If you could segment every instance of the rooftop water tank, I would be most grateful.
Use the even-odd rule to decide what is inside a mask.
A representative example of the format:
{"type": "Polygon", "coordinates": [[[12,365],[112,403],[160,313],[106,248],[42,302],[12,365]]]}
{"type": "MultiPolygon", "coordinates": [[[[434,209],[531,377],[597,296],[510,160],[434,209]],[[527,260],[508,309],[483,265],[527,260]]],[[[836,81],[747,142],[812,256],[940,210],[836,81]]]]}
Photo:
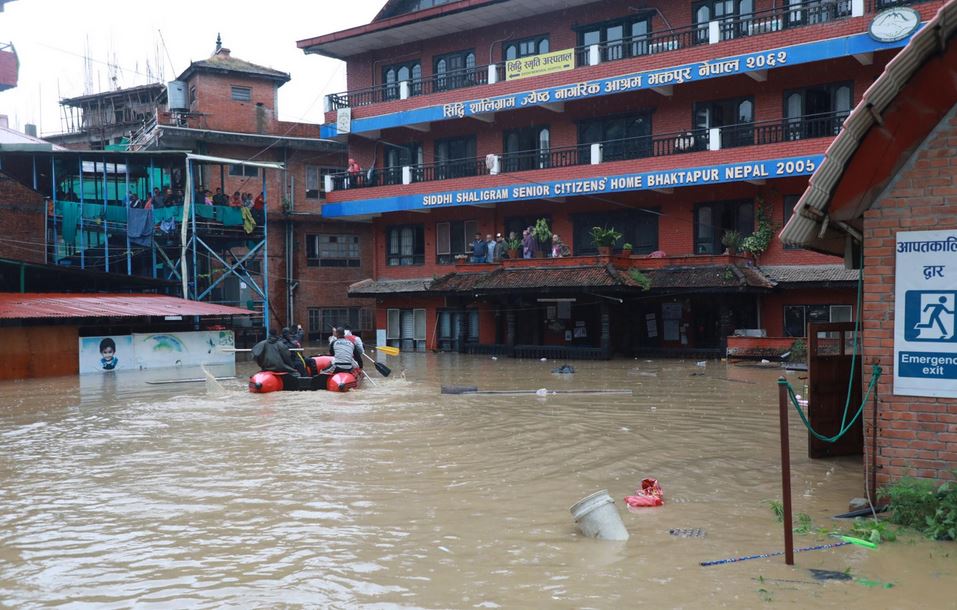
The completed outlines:
{"type": "Polygon", "coordinates": [[[182,81],[170,81],[168,84],[168,107],[170,111],[179,110],[189,110],[189,105],[186,82],[182,81]]]}

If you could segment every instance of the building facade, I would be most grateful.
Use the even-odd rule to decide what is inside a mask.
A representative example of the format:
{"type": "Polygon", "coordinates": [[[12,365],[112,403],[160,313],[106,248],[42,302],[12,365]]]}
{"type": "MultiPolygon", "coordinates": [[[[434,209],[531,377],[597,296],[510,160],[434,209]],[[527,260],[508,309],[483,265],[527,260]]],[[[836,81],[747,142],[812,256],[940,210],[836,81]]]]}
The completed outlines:
{"type": "MultiPolygon", "coordinates": [[[[357,331],[373,329],[371,302],[348,297],[348,285],[369,276],[371,269],[358,252],[371,244],[369,224],[321,218],[318,211],[325,197],[324,176],[346,168],[345,147],[340,143],[319,138],[319,125],[278,120],[278,89],[291,78],[287,73],[239,59],[217,39],[216,51],[207,59],[193,62],[175,81],[63,100],[71,116],[67,132],[48,138],[75,149],[127,151],[141,155],[167,150],[184,150],[222,161],[197,163],[189,191],[196,203],[202,204],[206,189],[215,197],[218,189],[230,199],[236,193],[264,194],[265,212],[251,244],[263,241],[263,250],[254,262],[268,261],[270,281],[258,287],[269,292],[268,304],[239,274],[228,277],[213,297],[220,301],[266,311],[275,325],[301,323],[313,340],[325,337],[331,324],[351,324],[357,331]],[[256,167],[255,163],[282,164],[280,172],[256,167]]],[[[178,201],[186,197],[186,177],[182,167],[153,167],[139,173],[153,177],[133,184],[142,200],[155,188],[171,188],[178,201]]],[[[233,239],[215,245],[207,236],[213,267],[217,255],[232,265],[252,249],[233,239]]],[[[242,219],[226,210],[217,216],[218,201],[212,217],[201,222],[215,232],[241,231],[242,219]]],[[[92,199],[99,202],[103,194],[93,194],[92,199]]],[[[55,190],[47,196],[58,198],[55,190]]]]}
{"type": "MultiPolygon", "coordinates": [[[[372,274],[349,291],[354,297],[376,297],[377,326],[391,343],[410,349],[452,349],[534,355],[609,355],[613,352],[724,352],[727,337],[737,329],[754,329],[770,337],[802,337],[808,321],[845,321],[852,318],[857,272],[845,270],[839,258],[784,247],[775,237],[850,110],[908,38],[869,33],[877,15],[901,3],[896,0],[774,3],[749,0],[685,3],[653,2],[639,9],[622,2],[431,1],[389,1],[371,24],[298,42],[300,49],[346,60],[348,91],[327,96],[327,122],[320,135],[347,141],[354,169],[331,177],[323,216],[368,221],[373,226],[372,274]],[[543,230],[536,245],[542,256],[476,264],[466,263],[474,233],[519,237],[542,218],[568,248],[570,256],[551,257],[554,244],[543,230]],[[620,231],[610,256],[600,254],[589,233],[596,226],[620,231]]],[[[913,4],[919,22],[927,19],[940,5],[939,1],[913,4]]]]}

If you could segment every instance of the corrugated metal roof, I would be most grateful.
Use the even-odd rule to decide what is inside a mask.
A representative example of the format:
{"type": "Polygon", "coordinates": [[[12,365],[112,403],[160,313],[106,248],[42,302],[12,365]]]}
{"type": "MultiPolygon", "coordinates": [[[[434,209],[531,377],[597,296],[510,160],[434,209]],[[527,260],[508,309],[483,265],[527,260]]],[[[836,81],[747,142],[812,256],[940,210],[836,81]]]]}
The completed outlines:
{"type": "Polygon", "coordinates": [[[256,313],[249,310],[168,296],[133,294],[106,294],[92,293],[88,294],[42,293],[0,293],[0,319],[77,318],[129,317],[192,316],[214,316],[247,315],[256,313]]]}
{"type": "Polygon", "coordinates": [[[860,101],[845,121],[841,131],[828,147],[825,159],[810,179],[808,187],[795,207],[792,216],[780,233],[780,239],[786,244],[804,246],[820,240],[821,224],[817,218],[828,206],[846,167],[869,131],[883,121],[882,114],[924,63],[942,48],[957,29],[957,0],[951,0],[940,8],[936,16],[910,40],[906,47],[890,61],[881,75],[867,90],[860,101]],[[807,209],[816,210],[820,213],[804,212],[807,209]]]}

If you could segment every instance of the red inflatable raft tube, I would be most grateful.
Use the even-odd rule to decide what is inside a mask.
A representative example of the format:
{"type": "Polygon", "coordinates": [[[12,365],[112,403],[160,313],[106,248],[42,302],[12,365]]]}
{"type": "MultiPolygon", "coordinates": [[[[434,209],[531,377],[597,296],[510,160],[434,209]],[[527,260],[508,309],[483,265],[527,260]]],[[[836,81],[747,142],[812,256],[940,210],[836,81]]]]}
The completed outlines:
{"type": "MultiPolygon", "coordinates": [[[[265,393],[277,391],[313,391],[322,389],[335,392],[346,392],[359,386],[359,382],[357,376],[350,372],[339,372],[332,375],[317,375],[310,377],[298,377],[289,374],[269,371],[260,371],[249,378],[249,392],[254,393],[265,393]]],[[[333,360],[331,356],[318,356],[312,358],[315,370],[321,370],[330,366],[333,360]]]]}

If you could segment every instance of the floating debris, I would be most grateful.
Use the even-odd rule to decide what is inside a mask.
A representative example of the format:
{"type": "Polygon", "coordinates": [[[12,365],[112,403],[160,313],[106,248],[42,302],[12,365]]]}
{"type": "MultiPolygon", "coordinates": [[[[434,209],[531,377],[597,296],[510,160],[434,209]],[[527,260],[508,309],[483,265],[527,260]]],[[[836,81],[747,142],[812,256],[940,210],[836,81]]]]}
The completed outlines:
{"type": "Polygon", "coordinates": [[[575,367],[566,364],[556,368],[552,369],[551,373],[560,374],[571,374],[575,373],[575,367]]]}
{"type": "Polygon", "coordinates": [[[848,581],[853,579],[850,573],[842,571],[825,570],[813,568],[809,570],[814,579],[820,581],[848,581]]]}
{"type": "Polygon", "coordinates": [[[699,528],[673,528],[668,530],[670,535],[681,538],[702,538],[706,536],[705,531],[699,528]]]}

